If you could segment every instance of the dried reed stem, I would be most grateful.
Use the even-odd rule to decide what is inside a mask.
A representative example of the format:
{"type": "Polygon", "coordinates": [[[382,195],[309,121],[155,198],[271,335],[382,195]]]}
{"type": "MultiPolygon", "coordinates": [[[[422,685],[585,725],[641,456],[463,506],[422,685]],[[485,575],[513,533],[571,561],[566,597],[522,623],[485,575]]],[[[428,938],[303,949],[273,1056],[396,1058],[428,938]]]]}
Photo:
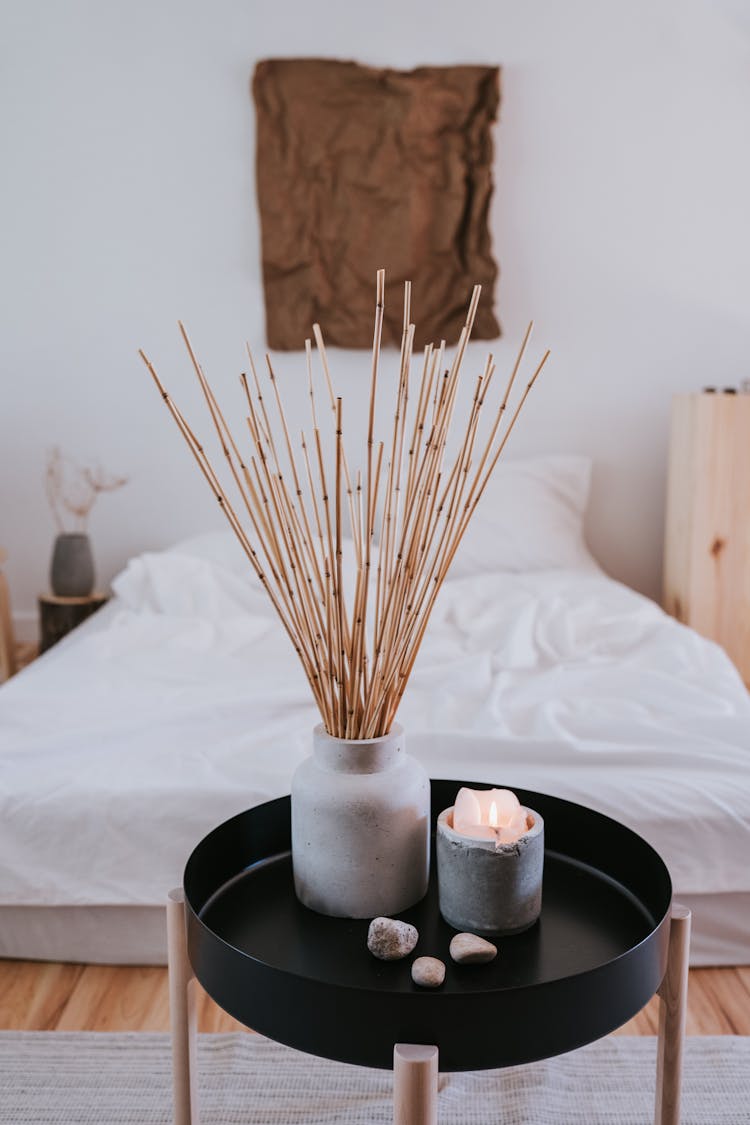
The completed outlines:
{"type": "Polygon", "coordinates": [[[296,650],[328,733],[346,739],[376,738],[389,731],[414,665],[436,600],[453,559],[528,396],[549,356],[547,351],[529,379],[506,426],[502,425],[533,327],[529,325],[497,407],[491,408],[487,425],[483,413],[496,369],[492,355],[476,375],[468,408],[457,405],[468,397],[460,392],[460,378],[481,292],[476,285],[453,358],[445,367],[445,342],[424,348],[416,393],[409,395],[414,327],[411,321],[411,284],[405,283],[402,340],[388,440],[375,438],[385,287],[384,270],[377,271],[376,299],[364,468],[352,477],[347,460],[342,398],[336,395],[320,326],[312,327],[328,396],[335,457],[332,495],[329,490],[324,453],[325,442],[316,405],[311,339],[305,343],[313,448],[301,431],[301,469],[291,439],[276,373],[269,357],[265,356],[273,404],[270,418],[249,345],[247,349],[253,386],[241,375],[251,452],[245,457],[235,439],[183,326],[179,326],[232,482],[249,524],[246,528],[202,445],[164,388],[146,354],[139,352],[178,428],[244,550],[296,650]],[[354,591],[349,607],[344,592],[345,504],[352,537],[354,591]],[[448,443],[455,414],[467,410],[455,453],[448,457],[448,443]]]}

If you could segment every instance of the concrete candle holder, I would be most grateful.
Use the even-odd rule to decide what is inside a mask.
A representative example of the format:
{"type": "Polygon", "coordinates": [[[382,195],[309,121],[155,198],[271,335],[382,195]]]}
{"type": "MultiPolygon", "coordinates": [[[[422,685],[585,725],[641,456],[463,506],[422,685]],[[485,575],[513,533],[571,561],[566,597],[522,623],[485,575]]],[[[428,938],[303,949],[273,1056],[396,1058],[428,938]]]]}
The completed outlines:
{"type": "Polygon", "coordinates": [[[544,824],[542,816],[526,808],[528,831],[513,843],[499,844],[494,840],[470,838],[455,831],[453,827],[453,807],[441,812],[437,822],[436,847],[440,912],[447,923],[458,930],[486,936],[515,934],[529,928],[537,919],[541,911],[544,850],[544,824]]]}

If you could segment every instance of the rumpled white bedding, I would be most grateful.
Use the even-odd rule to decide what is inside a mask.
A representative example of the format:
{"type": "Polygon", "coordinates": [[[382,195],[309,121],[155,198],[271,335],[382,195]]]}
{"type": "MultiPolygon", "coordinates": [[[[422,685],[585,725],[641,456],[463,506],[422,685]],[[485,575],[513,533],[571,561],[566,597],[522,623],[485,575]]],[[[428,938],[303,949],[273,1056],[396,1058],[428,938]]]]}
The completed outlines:
{"type": "MultiPolygon", "coordinates": [[[[312,726],[318,721],[303,674],[266,598],[244,573],[193,557],[163,554],[136,559],[116,584],[118,595],[102,613],[0,690],[0,904],[162,904],[166,890],[178,883],[190,848],[217,823],[250,805],[289,791],[291,772],[310,749],[312,726]]],[[[410,748],[434,775],[528,787],[578,800],[619,818],[646,837],[667,859],[678,893],[750,891],[750,701],[738,675],[721,650],[665,616],[657,606],[594,570],[482,574],[445,583],[399,716],[410,748]]]]}

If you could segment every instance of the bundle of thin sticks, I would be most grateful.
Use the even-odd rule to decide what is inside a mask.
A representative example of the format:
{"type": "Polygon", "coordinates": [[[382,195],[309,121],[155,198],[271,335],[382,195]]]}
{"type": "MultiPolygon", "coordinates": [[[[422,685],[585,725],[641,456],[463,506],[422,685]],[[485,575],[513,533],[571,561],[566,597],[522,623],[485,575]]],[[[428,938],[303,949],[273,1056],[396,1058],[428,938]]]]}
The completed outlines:
{"type": "Polygon", "coordinates": [[[410,282],[405,283],[403,331],[392,428],[385,442],[375,438],[385,277],[382,269],[377,274],[375,319],[364,472],[351,473],[344,443],[342,398],[335,394],[320,327],[313,325],[335,436],[335,468],[327,471],[315,392],[311,340],[305,341],[313,441],[301,434],[299,452],[295,454],[272,361],[266,356],[268,384],[276,407],[269,412],[249,345],[247,349],[252,380],[241,374],[250,446],[246,457],[235,440],[182,324],[179,326],[236,489],[236,504],[232,503],[200,441],[166,391],[146,354],[139,352],[279,617],[303,666],[328,734],[351,740],[387,735],[405,690],[438,595],[463,536],[530,391],[549,356],[545,352],[504,426],[503,418],[533,328],[530,323],[503,392],[479,438],[485,401],[496,369],[491,354],[477,378],[456,455],[446,454],[462,367],[481,291],[476,285],[452,362],[444,366],[445,342],[424,349],[416,391],[410,391],[414,325],[410,323],[410,282]],[[354,592],[348,605],[343,588],[345,520],[349,526],[355,562],[354,592]]]}

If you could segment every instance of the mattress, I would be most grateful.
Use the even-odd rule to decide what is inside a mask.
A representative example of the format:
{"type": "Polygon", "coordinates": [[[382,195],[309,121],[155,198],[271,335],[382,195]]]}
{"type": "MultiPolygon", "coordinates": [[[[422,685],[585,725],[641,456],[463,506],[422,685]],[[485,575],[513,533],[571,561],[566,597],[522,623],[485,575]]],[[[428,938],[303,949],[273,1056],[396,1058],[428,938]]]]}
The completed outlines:
{"type": "MultiPolygon", "coordinates": [[[[0,906],[0,957],[90,963],[145,965],[167,964],[166,912],[164,906],[56,906],[0,906]]],[[[748,962],[748,921],[750,917],[750,894],[681,895],[679,900],[692,911],[692,928],[690,962],[693,967],[742,964],[748,962]]]]}
{"type": "MultiPolygon", "coordinates": [[[[317,719],[306,682],[262,592],[245,577],[204,560],[146,555],[117,585],[118,595],[104,612],[0,689],[0,926],[5,954],[116,961],[160,959],[157,923],[167,890],[180,883],[185,860],[195,843],[217,823],[258,802],[289,792],[292,771],[309,752],[311,730],[317,719]],[[121,918],[118,941],[107,938],[105,920],[121,918]],[[49,922],[52,907],[68,920],[68,931],[49,922]],[[130,945],[121,926],[127,916],[153,921],[129,926],[130,945]],[[17,933],[24,927],[38,936],[24,946],[17,933]],[[84,955],[75,958],[76,925],[84,955]]],[[[747,910],[750,886],[750,700],[737,674],[721,650],[664,615],[656,605],[592,568],[520,574],[497,572],[446,582],[399,715],[409,747],[432,775],[536,789],[590,805],[628,824],[657,847],[670,868],[677,895],[701,905],[694,944],[694,963],[750,962],[747,910]]]]}

